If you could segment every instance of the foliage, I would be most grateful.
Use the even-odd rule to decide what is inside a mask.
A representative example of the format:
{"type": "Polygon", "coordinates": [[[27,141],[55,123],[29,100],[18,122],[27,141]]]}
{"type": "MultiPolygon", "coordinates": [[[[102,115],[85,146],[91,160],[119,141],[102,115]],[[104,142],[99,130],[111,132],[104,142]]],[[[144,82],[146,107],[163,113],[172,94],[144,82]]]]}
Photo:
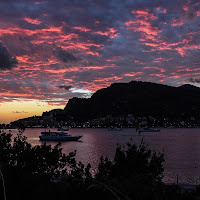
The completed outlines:
{"type": "Polygon", "coordinates": [[[1,170],[5,178],[7,194],[12,196],[12,192],[15,191],[15,195],[19,194],[21,196],[31,190],[31,186],[38,188],[35,184],[41,185],[52,186],[61,176],[67,175],[80,181],[83,176],[87,178],[92,177],[89,171],[91,166],[89,164],[86,168],[81,162],[77,163],[75,159],[76,151],[72,152],[67,155],[63,154],[62,151],[61,145],[60,143],[52,147],[45,143],[32,147],[27,141],[25,136],[23,136],[23,131],[19,131],[19,133],[12,141],[12,134],[4,132],[0,133],[0,162],[1,170]],[[22,185],[26,190],[21,191],[22,185]]]}
{"type": "Polygon", "coordinates": [[[153,152],[152,150],[148,149],[146,145],[142,141],[139,147],[131,143],[127,143],[127,149],[124,149],[120,146],[117,147],[114,159],[115,160],[111,161],[106,158],[101,157],[100,162],[98,168],[98,172],[95,177],[100,181],[105,183],[111,186],[132,197],[138,197],[137,194],[141,197],[143,190],[152,190],[150,191],[146,191],[142,194],[148,194],[148,196],[153,195],[153,191],[161,184],[162,174],[164,170],[163,165],[164,159],[164,155],[159,153],[153,152]]]}

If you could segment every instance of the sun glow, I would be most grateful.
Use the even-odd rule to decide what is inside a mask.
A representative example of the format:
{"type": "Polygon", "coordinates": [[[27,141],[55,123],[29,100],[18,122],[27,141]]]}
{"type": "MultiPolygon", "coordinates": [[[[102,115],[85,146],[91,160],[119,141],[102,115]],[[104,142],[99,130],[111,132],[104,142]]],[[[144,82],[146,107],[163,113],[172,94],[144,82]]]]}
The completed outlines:
{"type": "Polygon", "coordinates": [[[23,100],[21,101],[16,101],[0,103],[0,123],[9,123],[12,121],[14,121],[23,118],[30,117],[35,115],[39,115],[41,116],[44,111],[53,110],[51,109],[59,108],[63,109],[65,107],[62,105],[56,105],[48,104],[48,102],[42,102],[37,100],[27,101],[23,100]]]}

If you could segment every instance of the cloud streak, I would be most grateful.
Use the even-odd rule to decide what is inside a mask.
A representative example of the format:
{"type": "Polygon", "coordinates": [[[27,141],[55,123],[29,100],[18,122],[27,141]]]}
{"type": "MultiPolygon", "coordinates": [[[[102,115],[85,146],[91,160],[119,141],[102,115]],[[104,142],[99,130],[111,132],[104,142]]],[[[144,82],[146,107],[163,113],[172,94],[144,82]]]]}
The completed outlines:
{"type": "Polygon", "coordinates": [[[29,112],[21,111],[23,112],[19,111],[12,112],[15,114],[27,113],[29,112]]]}
{"type": "Polygon", "coordinates": [[[72,87],[73,86],[62,85],[61,86],[57,86],[58,88],[67,90],[68,92],[72,87]]]}

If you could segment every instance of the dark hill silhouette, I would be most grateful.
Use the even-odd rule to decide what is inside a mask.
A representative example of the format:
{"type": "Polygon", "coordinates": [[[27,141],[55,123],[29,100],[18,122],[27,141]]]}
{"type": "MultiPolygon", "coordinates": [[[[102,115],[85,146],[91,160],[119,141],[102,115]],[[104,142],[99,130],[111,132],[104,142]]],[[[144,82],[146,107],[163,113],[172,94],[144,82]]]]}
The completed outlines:
{"type": "Polygon", "coordinates": [[[200,88],[193,85],[187,84],[185,84],[179,87],[180,88],[187,90],[194,91],[198,92],[200,89],[200,88]]]}
{"type": "Polygon", "coordinates": [[[169,115],[179,115],[183,113],[188,114],[194,114],[200,112],[200,88],[188,84],[178,87],[174,87],[155,83],[136,81],[132,81],[128,83],[114,83],[109,87],[101,89],[96,92],[89,99],[77,98],[71,98],[65,108],[66,113],[78,119],[89,119],[106,116],[107,115],[115,115],[113,116],[122,115],[132,114],[139,115],[158,115],[162,114],[169,115]]]}

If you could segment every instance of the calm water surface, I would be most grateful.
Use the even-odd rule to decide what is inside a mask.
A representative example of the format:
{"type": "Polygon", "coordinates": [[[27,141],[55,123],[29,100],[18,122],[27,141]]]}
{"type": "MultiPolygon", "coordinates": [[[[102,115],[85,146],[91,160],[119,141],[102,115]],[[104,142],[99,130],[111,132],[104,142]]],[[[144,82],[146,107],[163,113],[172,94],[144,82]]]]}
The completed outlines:
{"type": "MultiPolygon", "coordinates": [[[[74,129],[76,128],[68,130],[71,135],[83,135],[79,142],[63,142],[62,144],[63,152],[67,154],[72,151],[77,150],[76,160],[83,162],[85,164],[90,163],[94,169],[98,166],[99,160],[102,155],[113,159],[117,145],[117,144],[124,145],[132,138],[132,142],[139,144],[142,139],[147,143],[150,148],[158,152],[163,152],[165,155],[165,169],[163,181],[168,182],[176,182],[178,176],[179,182],[183,183],[198,184],[200,183],[200,129],[196,128],[186,129],[163,129],[159,132],[149,133],[142,133],[139,136],[135,129],[124,129],[121,131],[109,131],[106,129],[74,129]]],[[[24,133],[27,137],[27,140],[33,145],[38,145],[43,144],[39,140],[39,134],[45,129],[41,129],[26,129],[24,133]]],[[[57,142],[47,142],[47,144],[55,145],[57,142]]],[[[14,129],[13,133],[17,133],[14,129]]],[[[55,128],[50,130],[56,130],[55,128]]]]}

